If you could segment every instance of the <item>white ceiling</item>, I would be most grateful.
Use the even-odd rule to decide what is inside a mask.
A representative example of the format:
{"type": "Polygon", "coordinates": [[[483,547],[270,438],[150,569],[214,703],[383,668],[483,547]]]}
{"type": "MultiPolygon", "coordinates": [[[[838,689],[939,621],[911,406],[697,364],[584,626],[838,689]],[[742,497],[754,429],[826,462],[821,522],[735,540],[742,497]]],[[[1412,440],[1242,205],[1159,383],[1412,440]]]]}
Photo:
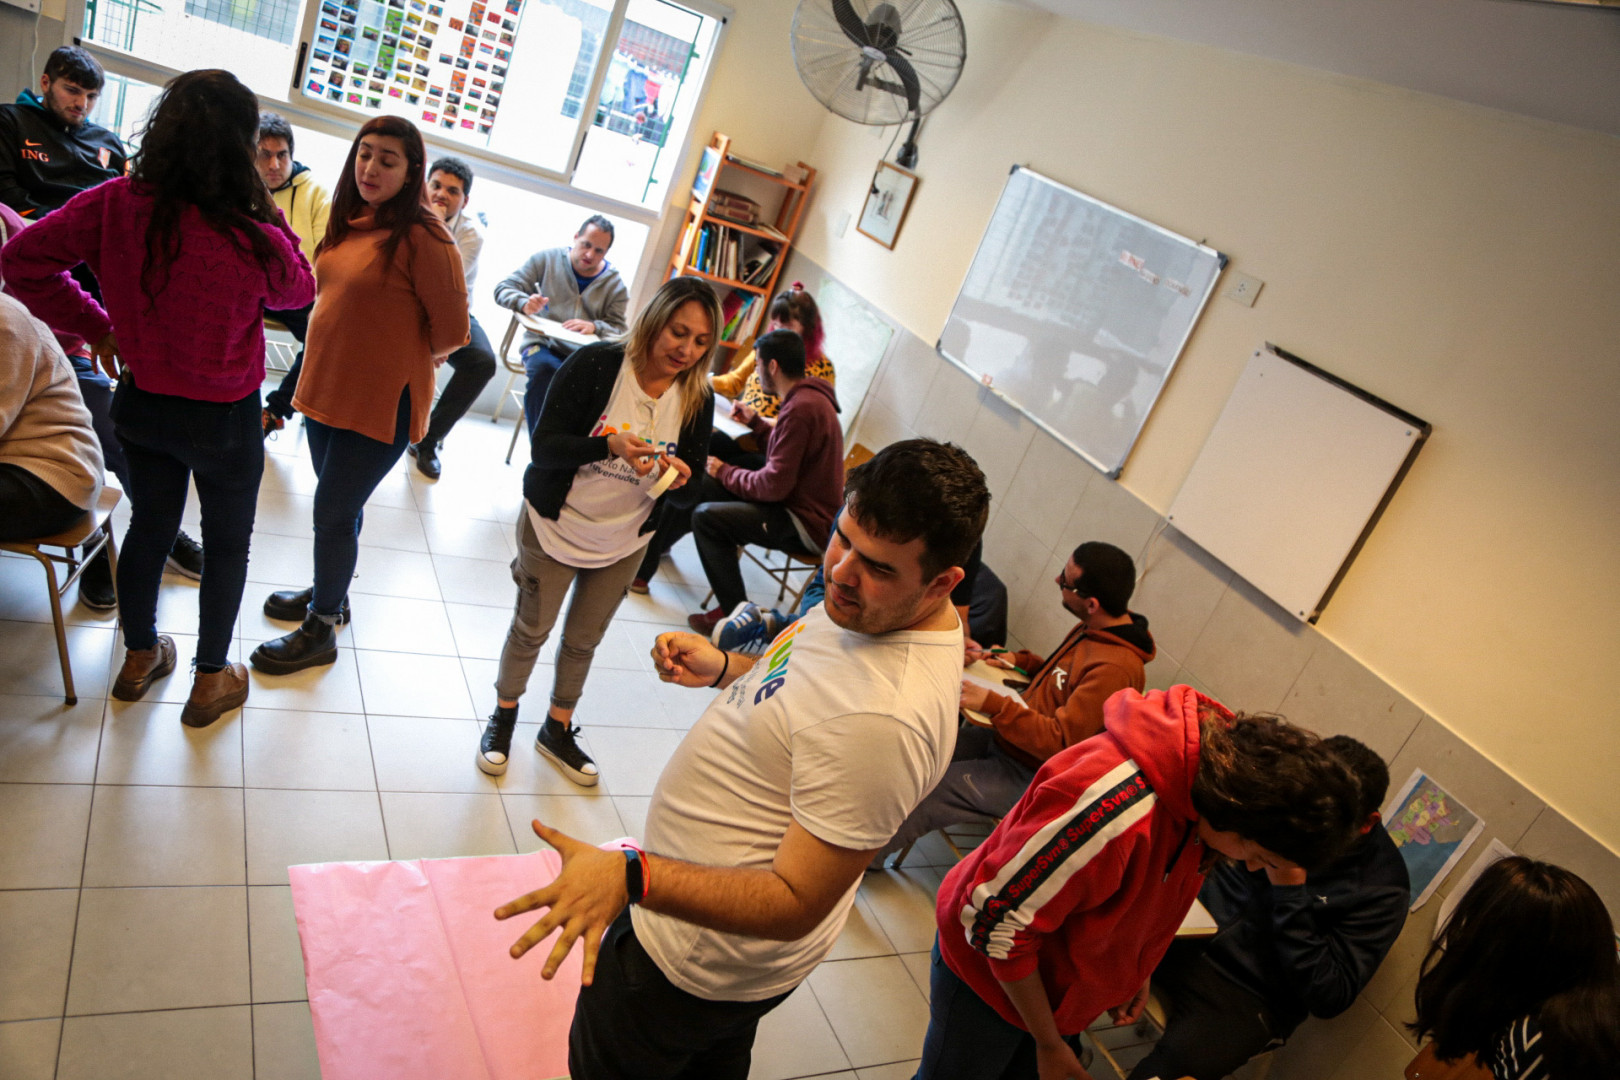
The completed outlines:
{"type": "Polygon", "coordinates": [[[1620,9],[1516,0],[1012,0],[1019,4],[1092,23],[1214,46],[1439,95],[1620,137],[1620,9]]]}

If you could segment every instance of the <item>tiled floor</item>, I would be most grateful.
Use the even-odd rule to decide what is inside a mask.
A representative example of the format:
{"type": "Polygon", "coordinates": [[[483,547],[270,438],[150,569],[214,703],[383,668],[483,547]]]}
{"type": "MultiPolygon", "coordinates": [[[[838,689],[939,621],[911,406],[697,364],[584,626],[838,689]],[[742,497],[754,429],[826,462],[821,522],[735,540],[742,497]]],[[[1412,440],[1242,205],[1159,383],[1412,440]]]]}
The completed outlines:
{"type": "MultiPolygon", "coordinates": [[[[660,685],[646,658],[653,637],[696,610],[705,588],[688,540],[645,597],[628,597],[599,653],[577,717],[604,776],[597,791],[576,788],[527,748],[535,727],[522,724],[514,764],[500,781],[482,775],[472,761],[512,600],[510,526],[519,510],[521,468],[501,464],[509,428],[472,415],[451,434],[440,483],[425,482],[405,459],[371,499],[339,662],[287,678],[254,680],[248,707],[199,732],[178,724],[196,623],[194,582],[165,579],[159,628],[176,636],[183,667],[136,704],[106,698],[121,648],[113,622],[75,605],[69,630],[80,704],[65,708],[41,576],[33,562],[0,558],[0,972],[0,1080],[107,1078],[299,1078],[319,1075],[285,868],[292,863],[508,853],[539,847],[526,822],[537,816],[591,842],[641,832],[651,791],[664,762],[706,703],[702,692],[660,685]]],[[[911,1076],[926,1024],[927,954],[933,935],[932,899],[950,853],[930,837],[899,871],[870,876],[832,956],[760,1028],[753,1075],[761,1080],[808,1076],[892,1080],[911,1076]]],[[[309,584],[312,471],[296,427],[271,442],[236,646],[241,656],[287,627],[266,621],[258,608],[268,590],[309,584]]],[[[531,682],[527,720],[537,719],[551,679],[549,646],[531,682]]],[[[187,527],[199,535],[194,500],[187,527]]]]}

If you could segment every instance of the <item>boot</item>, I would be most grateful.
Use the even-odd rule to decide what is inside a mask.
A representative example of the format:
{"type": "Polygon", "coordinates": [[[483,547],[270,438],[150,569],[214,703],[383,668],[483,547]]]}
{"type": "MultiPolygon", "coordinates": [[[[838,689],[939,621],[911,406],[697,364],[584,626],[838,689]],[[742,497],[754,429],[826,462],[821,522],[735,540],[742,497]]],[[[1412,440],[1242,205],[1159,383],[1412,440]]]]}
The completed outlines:
{"type": "Polygon", "coordinates": [[[264,643],[256,648],[250,658],[255,668],[268,674],[277,675],[291,674],[307,668],[335,663],[337,657],[336,628],[312,612],[306,615],[300,627],[287,635],[264,643]]]}
{"type": "Polygon", "coordinates": [[[126,650],[126,658],[112,689],[112,697],[129,702],[139,700],[156,680],[170,674],[176,666],[176,648],[173,639],[166,635],[159,635],[154,648],[143,650],[126,650]]]}
{"type": "Polygon", "coordinates": [[[246,667],[239,663],[231,663],[216,673],[196,673],[191,693],[181,715],[183,725],[196,728],[206,727],[226,713],[243,705],[248,697],[249,685],[246,667]]]}
{"type": "MultiPolygon", "coordinates": [[[[266,600],[263,607],[264,613],[267,617],[281,621],[301,622],[309,612],[309,606],[312,600],[313,588],[309,587],[302,590],[288,590],[273,592],[266,600]]],[[[346,596],[342,603],[337,626],[345,625],[350,621],[351,615],[349,601],[346,596]]]]}

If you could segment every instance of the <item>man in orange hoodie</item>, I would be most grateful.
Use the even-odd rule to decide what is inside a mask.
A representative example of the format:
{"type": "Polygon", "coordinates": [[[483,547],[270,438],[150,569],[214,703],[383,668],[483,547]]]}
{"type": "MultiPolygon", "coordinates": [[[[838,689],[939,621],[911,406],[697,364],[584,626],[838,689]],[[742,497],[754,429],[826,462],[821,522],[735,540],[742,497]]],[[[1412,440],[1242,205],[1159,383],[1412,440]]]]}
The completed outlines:
{"type": "Polygon", "coordinates": [[[1127,609],[1135,584],[1134,561],[1116,545],[1090,541],[1077,547],[1056,580],[1062,605],[1079,619],[1060,645],[1046,660],[1028,651],[983,653],[986,663],[1031,672],[1031,682],[1022,699],[996,694],[964,680],[961,707],[989,717],[990,727],[964,723],[947,776],[912,813],[870,867],[878,870],[891,854],[940,827],[967,822],[992,823],[1004,816],[1024,793],[1040,765],[1061,750],[1103,730],[1103,703],[1120,689],[1144,689],[1144,664],[1156,655],[1146,618],[1127,609]]]}

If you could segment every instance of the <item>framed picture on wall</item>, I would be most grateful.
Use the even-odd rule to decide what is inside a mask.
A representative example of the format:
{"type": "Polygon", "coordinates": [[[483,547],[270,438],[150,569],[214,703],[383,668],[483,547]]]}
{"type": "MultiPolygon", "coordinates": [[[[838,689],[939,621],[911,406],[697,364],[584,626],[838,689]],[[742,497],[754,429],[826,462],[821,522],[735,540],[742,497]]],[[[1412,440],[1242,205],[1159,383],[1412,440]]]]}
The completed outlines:
{"type": "Polygon", "coordinates": [[[857,231],[890,249],[894,248],[898,233],[909,209],[918,181],[917,175],[887,161],[881,161],[870,188],[857,227],[857,231]]]}

